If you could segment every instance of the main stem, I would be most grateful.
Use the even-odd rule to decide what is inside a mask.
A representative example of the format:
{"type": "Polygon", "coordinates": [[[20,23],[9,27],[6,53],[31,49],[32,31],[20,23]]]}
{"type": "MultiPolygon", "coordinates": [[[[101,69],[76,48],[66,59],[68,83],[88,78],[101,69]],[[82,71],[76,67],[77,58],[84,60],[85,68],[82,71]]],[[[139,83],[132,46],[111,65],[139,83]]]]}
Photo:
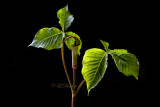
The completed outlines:
{"type": "MultiPolygon", "coordinates": [[[[72,46],[72,62],[73,76],[73,85],[74,91],[76,88],[76,76],[77,62],[78,48],[78,46],[72,46]]],[[[75,93],[76,92],[72,93],[72,107],[75,107],[76,103],[76,98],[75,93]]]]}
{"type": "Polygon", "coordinates": [[[72,95],[72,107],[76,107],[76,99],[79,92],[82,86],[84,85],[85,81],[86,80],[83,80],[78,87],[75,93],[73,94],[72,95]]]}
{"type": "Polygon", "coordinates": [[[71,102],[72,107],[76,107],[76,98],[79,91],[85,82],[85,80],[82,81],[78,87],[76,91],[76,76],[77,62],[78,48],[78,46],[73,46],[72,49],[72,61],[73,75],[73,86],[72,84],[68,74],[65,62],[64,55],[64,42],[62,42],[61,55],[62,53],[62,60],[65,72],[70,86],[72,94],[72,104],[71,102]]]}
{"type": "Polygon", "coordinates": [[[76,76],[77,62],[78,48],[78,46],[73,46],[72,49],[72,62],[73,76],[73,87],[75,90],[76,86],[76,76]]]}
{"type": "Polygon", "coordinates": [[[73,75],[73,89],[76,90],[76,92],[75,90],[73,94],[72,92],[72,107],[76,107],[76,98],[78,93],[85,82],[85,80],[82,81],[78,87],[77,90],[76,89],[76,76],[77,62],[78,50],[78,46],[73,46],[72,49],[72,61],[73,75]]]}

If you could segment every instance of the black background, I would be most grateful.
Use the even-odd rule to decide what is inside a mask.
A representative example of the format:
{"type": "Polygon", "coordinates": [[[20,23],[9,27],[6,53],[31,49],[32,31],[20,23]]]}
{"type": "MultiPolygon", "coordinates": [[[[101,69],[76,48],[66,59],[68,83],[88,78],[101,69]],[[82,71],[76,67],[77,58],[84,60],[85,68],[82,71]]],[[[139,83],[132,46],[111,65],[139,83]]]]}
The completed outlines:
{"type": "MultiPolygon", "coordinates": [[[[81,55],[79,58],[77,74],[77,83],[80,83],[82,79],[81,70],[82,65],[81,64],[84,53],[87,49],[94,48],[99,48],[104,49],[102,44],[100,42],[101,39],[110,43],[110,49],[127,49],[130,53],[134,53],[140,61],[140,73],[138,81],[132,77],[127,77],[120,73],[118,71],[110,55],[109,57],[108,67],[104,77],[100,83],[91,91],[89,96],[87,96],[87,90],[85,84],[77,97],[77,107],[99,106],[100,107],[104,105],[108,106],[110,105],[114,106],[118,104],[119,106],[140,105],[146,104],[148,101],[151,94],[149,90],[151,84],[148,80],[149,64],[147,63],[152,57],[148,51],[151,47],[149,41],[151,41],[149,27],[151,22],[149,22],[150,18],[151,5],[147,2],[119,2],[115,1],[111,2],[105,1],[94,1],[88,2],[80,0],[71,1],[63,0],[51,0],[53,1],[23,2],[4,3],[4,7],[1,10],[1,26],[3,30],[1,43],[2,57],[2,61],[3,63],[1,72],[2,80],[2,101],[4,105],[20,106],[22,107],[28,105],[38,106],[42,105],[46,107],[61,107],[63,106],[70,107],[71,97],[70,89],[68,88],[53,86],[53,84],[66,84],[67,80],[64,71],[61,59],[61,53],[60,49],[48,51],[43,49],[39,49],[32,47],[27,47],[32,41],[36,32],[43,27],[56,27],[61,29],[60,25],[58,24],[57,11],[68,4],[69,10],[74,17],[75,18],[72,24],[68,29],[68,31],[73,31],[81,37],[82,43],[81,55]]],[[[71,51],[65,46],[65,55],[66,63],[70,77],[72,76],[71,61],[71,51]]]]}

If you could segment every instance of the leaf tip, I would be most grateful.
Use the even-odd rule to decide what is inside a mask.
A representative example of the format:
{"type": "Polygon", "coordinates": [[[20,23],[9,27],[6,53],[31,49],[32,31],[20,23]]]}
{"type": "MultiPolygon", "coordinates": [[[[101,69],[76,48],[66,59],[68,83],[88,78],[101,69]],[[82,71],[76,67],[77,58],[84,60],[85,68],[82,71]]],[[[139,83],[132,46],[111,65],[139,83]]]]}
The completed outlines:
{"type": "Polygon", "coordinates": [[[109,48],[109,43],[100,39],[100,40],[104,47],[107,53],[109,51],[108,46],[109,48]]]}
{"type": "Polygon", "coordinates": [[[68,9],[68,3],[65,7],[68,9]]]}
{"type": "Polygon", "coordinates": [[[138,80],[139,79],[137,74],[136,77],[134,74],[135,79],[138,80]]]}
{"type": "Polygon", "coordinates": [[[34,42],[35,44],[36,40],[33,40],[32,43],[29,44],[28,47],[33,46],[34,48],[34,42]]]}
{"type": "Polygon", "coordinates": [[[103,45],[103,40],[101,39],[100,40],[100,41],[103,45]]]}
{"type": "Polygon", "coordinates": [[[32,45],[30,44],[27,46],[30,47],[32,45]]]}
{"type": "Polygon", "coordinates": [[[90,90],[88,90],[88,95],[89,97],[90,90]]]}

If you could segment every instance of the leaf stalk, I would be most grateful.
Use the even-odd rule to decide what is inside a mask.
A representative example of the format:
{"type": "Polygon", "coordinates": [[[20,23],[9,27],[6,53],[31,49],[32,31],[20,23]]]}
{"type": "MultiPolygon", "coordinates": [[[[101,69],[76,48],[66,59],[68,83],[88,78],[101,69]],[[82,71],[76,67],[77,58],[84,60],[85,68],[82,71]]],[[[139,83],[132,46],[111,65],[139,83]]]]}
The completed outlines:
{"type": "Polygon", "coordinates": [[[67,77],[71,90],[72,94],[76,92],[75,91],[72,84],[69,76],[68,73],[65,62],[64,55],[64,44],[62,43],[61,53],[63,65],[64,67],[65,73],[67,77]]]}

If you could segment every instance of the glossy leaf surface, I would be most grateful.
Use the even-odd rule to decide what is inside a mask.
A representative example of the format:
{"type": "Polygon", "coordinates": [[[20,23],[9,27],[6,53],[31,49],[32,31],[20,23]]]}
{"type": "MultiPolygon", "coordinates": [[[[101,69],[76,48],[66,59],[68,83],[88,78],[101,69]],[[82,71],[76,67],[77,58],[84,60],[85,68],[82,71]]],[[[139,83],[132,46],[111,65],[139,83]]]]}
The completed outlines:
{"type": "Polygon", "coordinates": [[[60,30],[54,27],[50,27],[52,28],[43,28],[38,31],[34,38],[32,42],[29,46],[31,46],[39,48],[43,48],[47,50],[56,49],[63,47],[61,46],[63,45],[59,42],[62,42],[64,35],[60,30]]]}
{"type": "Polygon", "coordinates": [[[115,53],[113,53],[111,54],[113,59],[114,59],[115,62],[117,67],[118,67],[119,71],[123,73],[124,75],[129,76],[134,76],[138,81],[139,69],[139,64],[138,60],[135,55],[134,55],[130,53],[121,53],[123,54],[117,53],[119,54],[115,53]]]}
{"type": "Polygon", "coordinates": [[[128,53],[128,51],[124,49],[115,49],[113,50],[109,50],[110,53],[114,53],[118,55],[124,53],[128,53]]]}
{"type": "Polygon", "coordinates": [[[68,9],[68,5],[58,11],[57,14],[57,15],[59,19],[59,24],[61,25],[63,33],[65,31],[66,31],[69,26],[70,26],[74,19],[73,14],[72,16],[68,9]]]}
{"type": "Polygon", "coordinates": [[[92,49],[90,49],[86,51],[84,56],[83,59],[82,63],[83,63],[82,73],[83,77],[87,84],[87,85],[88,95],[90,91],[90,90],[96,86],[101,80],[105,73],[106,69],[108,65],[107,62],[108,56],[105,51],[100,49],[94,48],[92,49]]]}
{"type": "Polygon", "coordinates": [[[104,47],[107,53],[109,51],[108,46],[109,48],[109,43],[102,40],[100,40],[104,47]]]}

